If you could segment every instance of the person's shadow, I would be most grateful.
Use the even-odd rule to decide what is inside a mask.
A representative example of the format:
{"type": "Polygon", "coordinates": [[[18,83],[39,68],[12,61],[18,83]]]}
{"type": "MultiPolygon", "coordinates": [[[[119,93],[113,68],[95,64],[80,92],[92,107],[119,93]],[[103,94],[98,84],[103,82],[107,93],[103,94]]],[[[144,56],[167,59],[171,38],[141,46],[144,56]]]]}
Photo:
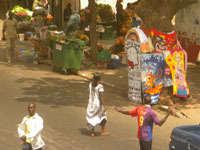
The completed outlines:
{"type": "MultiPolygon", "coordinates": [[[[89,132],[86,128],[80,128],[79,130],[81,134],[87,136],[92,136],[90,134],[90,130],[89,132]]],[[[101,134],[100,133],[102,132],[95,131],[95,136],[100,136],[101,134]]]]}

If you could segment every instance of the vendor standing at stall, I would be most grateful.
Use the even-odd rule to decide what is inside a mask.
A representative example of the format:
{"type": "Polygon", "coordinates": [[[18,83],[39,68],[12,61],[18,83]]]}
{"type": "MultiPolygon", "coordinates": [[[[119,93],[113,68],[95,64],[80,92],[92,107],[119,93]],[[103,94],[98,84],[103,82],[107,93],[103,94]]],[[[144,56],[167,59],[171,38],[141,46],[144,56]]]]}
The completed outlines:
{"type": "Polygon", "coordinates": [[[71,15],[67,24],[67,26],[65,30],[65,33],[68,34],[71,32],[75,32],[75,31],[79,30],[80,20],[80,15],[79,15],[77,10],[74,10],[72,15],[71,15]]]}
{"type": "Polygon", "coordinates": [[[122,4],[123,0],[117,0],[116,7],[116,11],[117,11],[116,15],[117,27],[117,36],[121,36],[122,32],[121,34],[121,29],[123,26],[125,15],[125,13],[123,9],[123,5],[122,4]]]}
{"type": "Polygon", "coordinates": [[[66,29],[67,23],[68,22],[70,17],[72,13],[71,3],[69,3],[65,6],[67,7],[64,9],[64,20],[65,24],[64,26],[66,29]]]}
{"type": "Polygon", "coordinates": [[[11,11],[9,11],[8,14],[8,19],[5,20],[3,24],[3,32],[5,35],[5,36],[7,43],[7,62],[10,63],[12,63],[10,62],[14,60],[13,59],[15,51],[15,41],[17,37],[17,33],[16,35],[17,31],[16,32],[17,28],[17,22],[13,17],[13,15],[11,11]]]}

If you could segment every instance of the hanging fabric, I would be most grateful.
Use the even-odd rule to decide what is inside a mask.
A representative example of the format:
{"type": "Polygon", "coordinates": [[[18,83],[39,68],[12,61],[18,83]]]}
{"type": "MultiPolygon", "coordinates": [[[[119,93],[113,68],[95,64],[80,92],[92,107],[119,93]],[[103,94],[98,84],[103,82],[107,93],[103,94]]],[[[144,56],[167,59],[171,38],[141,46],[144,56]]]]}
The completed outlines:
{"type": "MultiPolygon", "coordinates": [[[[153,53],[162,53],[166,51],[170,51],[176,49],[178,49],[178,46],[176,32],[174,31],[170,33],[164,33],[151,28],[150,32],[151,32],[153,47],[154,45],[154,49],[153,53]]],[[[170,69],[168,65],[167,64],[165,68],[164,79],[164,87],[169,87],[173,85],[171,74],[171,73],[170,69]]]]}
{"type": "Polygon", "coordinates": [[[166,62],[170,68],[172,74],[173,86],[173,95],[180,97],[188,97],[189,95],[189,89],[188,84],[186,79],[187,61],[187,54],[183,49],[179,49],[177,50],[173,50],[169,52],[171,53],[167,56],[166,61],[166,62]]]}
{"type": "Polygon", "coordinates": [[[160,54],[142,54],[142,83],[143,95],[144,97],[149,96],[151,99],[151,103],[154,104],[158,103],[159,98],[163,85],[163,80],[165,69],[165,65],[166,65],[165,61],[164,56],[161,52],[160,54]]]}

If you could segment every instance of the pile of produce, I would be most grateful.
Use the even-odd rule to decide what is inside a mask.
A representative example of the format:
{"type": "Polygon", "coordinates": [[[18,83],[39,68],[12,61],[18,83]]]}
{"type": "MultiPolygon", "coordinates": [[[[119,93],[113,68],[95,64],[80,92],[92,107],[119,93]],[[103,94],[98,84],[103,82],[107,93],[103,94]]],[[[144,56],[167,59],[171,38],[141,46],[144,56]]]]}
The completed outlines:
{"type": "Polygon", "coordinates": [[[32,16],[33,12],[28,9],[26,9],[18,5],[16,5],[11,12],[16,15],[17,22],[18,21],[30,21],[32,16]]]}
{"type": "Polygon", "coordinates": [[[112,51],[112,54],[116,54],[121,57],[122,56],[124,52],[125,40],[123,36],[119,36],[121,37],[117,37],[115,41],[115,45],[111,47],[110,48],[111,53],[112,51]]]}
{"type": "Polygon", "coordinates": [[[110,22],[114,20],[115,19],[115,15],[113,11],[111,6],[107,4],[99,4],[97,7],[97,15],[100,16],[102,22],[110,22]]]}
{"type": "Polygon", "coordinates": [[[71,44],[76,45],[80,48],[83,49],[86,45],[86,41],[78,38],[75,36],[68,36],[62,35],[58,35],[56,36],[51,36],[50,40],[57,41],[63,44],[67,44],[65,45],[71,44]]]}
{"type": "Polygon", "coordinates": [[[87,42],[89,41],[89,37],[87,35],[82,32],[78,32],[76,36],[77,38],[83,40],[87,42]]]}

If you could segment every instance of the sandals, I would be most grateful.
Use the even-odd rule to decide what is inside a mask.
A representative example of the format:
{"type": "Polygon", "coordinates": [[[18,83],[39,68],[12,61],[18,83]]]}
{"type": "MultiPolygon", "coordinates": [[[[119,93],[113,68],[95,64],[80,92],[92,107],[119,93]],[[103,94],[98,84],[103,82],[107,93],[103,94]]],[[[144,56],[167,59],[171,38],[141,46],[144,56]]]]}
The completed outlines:
{"type": "Polygon", "coordinates": [[[101,132],[102,137],[103,136],[110,135],[112,133],[106,132],[101,132]]]}
{"type": "MultiPolygon", "coordinates": [[[[106,132],[101,132],[102,137],[103,136],[110,135],[112,133],[106,132]]],[[[92,138],[93,137],[95,136],[95,133],[92,133],[90,134],[92,138]]]]}

